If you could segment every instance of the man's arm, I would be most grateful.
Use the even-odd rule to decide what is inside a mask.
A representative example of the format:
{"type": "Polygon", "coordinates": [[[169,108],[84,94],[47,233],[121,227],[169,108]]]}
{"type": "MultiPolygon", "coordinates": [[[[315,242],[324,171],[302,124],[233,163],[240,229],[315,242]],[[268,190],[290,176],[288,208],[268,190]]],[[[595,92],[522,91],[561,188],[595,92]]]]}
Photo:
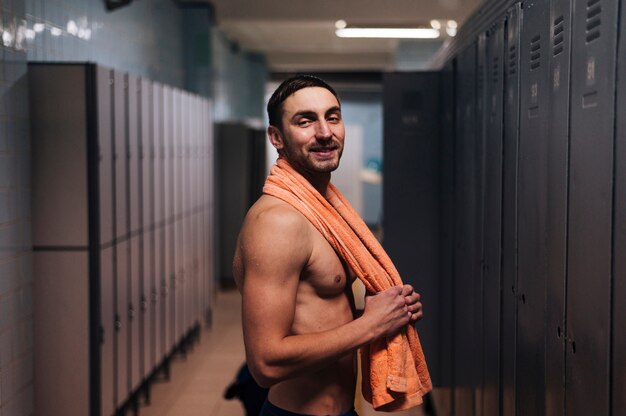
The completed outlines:
{"type": "Polygon", "coordinates": [[[364,314],[357,319],[332,329],[309,334],[292,334],[291,330],[295,313],[297,291],[301,272],[306,265],[312,252],[312,229],[304,217],[291,208],[281,207],[272,207],[245,222],[240,243],[245,276],[242,289],[243,303],[243,326],[247,360],[252,373],[259,384],[266,387],[335,361],[347,353],[380,337],[393,334],[409,322],[410,316],[401,287],[393,288],[367,298],[364,314]]]}

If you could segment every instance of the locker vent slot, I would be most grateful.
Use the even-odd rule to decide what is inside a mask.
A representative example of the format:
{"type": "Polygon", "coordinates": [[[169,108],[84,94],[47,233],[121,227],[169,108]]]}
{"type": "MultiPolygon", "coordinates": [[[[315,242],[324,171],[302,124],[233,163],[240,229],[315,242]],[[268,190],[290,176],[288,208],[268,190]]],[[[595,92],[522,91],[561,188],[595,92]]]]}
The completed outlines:
{"type": "Polygon", "coordinates": [[[601,17],[602,7],[601,0],[588,0],[586,9],[587,13],[586,18],[586,42],[589,43],[599,38],[600,36],[601,17]]]}
{"type": "Polygon", "coordinates": [[[553,39],[553,56],[555,57],[562,53],[563,51],[564,33],[563,35],[564,29],[564,20],[563,15],[554,20],[553,39]]]}
{"type": "Polygon", "coordinates": [[[539,35],[537,35],[531,40],[530,49],[530,67],[531,71],[540,68],[541,48],[541,39],[539,35]]]}
{"type": "Polygon", "coordinates": [[[493,58],[492,71],[492,81],[493,85],[497,85],[498,84],[499,76],[499,60],[497,56],[493,58]]]}
{"type": "Polygon", "coordinates": [[[509,53],[508,72],[510,76],[514,75],[516,72],[516,57],[517,53],[515,44],[514,44],[509,47],[509,53]]]}

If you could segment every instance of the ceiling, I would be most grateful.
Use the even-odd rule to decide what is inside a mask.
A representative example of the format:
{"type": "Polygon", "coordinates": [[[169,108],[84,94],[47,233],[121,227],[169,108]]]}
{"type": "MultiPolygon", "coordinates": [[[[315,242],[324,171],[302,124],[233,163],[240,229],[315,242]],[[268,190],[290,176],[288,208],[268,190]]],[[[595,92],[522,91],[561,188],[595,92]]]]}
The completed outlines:
{"type": "Polygon", "coordinates": [[[451,19],[461,24],[480,4],[480,0],[354,0],[206,0],[214,5],[217,26],[234,42],[244,49],[265,54],[270,71],[278,72],[301,71],[380,71],[398,69],[409,60],[420,60],[423,65],[446,38],[441,38],[435,41],[386,39],[346,39],[335,37],[335,22],[343,18],[349,25],[402,26],[420,26],[429,27],[432,19],[444,21],[451,19]]]}

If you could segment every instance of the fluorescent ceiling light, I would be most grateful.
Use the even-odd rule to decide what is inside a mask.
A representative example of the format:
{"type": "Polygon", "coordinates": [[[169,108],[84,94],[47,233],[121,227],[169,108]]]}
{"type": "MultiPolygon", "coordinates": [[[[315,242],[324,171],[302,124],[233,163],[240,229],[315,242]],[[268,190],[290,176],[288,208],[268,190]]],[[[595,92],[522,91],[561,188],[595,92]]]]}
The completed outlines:
{"type": "Polygon", "coordinates": [[[437,30],[432,28],[353,28],[355,27],[347,28],[336,29],[336,36],[344,38],[404,38],[427,39],[435,39],[439,37],[441,33],[437,30]]]}

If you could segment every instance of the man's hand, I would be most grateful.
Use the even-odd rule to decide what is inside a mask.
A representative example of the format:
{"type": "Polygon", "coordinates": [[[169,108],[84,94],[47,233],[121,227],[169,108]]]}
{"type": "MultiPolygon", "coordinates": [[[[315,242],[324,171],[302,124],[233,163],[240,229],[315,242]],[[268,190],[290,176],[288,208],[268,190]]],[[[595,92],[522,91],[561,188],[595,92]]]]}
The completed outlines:
{"type": "Polygon", "coordinates": [[[402,289],[402,294],[405,298],[405,303],[411,316],[409,322],[414,323],[420,320],[423,316],[422,303],[420,302],[421,296],[419,293],[415,292],[412,286],[408,284],[405,284],[402,289]]]}
{"type": "Polygon", "coordinates": [[[409,310],[403,295],[403,288],[399,286],[387,289],[374,295],[366,295],[364,312],[362,318],[369,320],[374,331],[374,339],[395,334],[403,327],[409,323],[412,314],[409,310]]]}

